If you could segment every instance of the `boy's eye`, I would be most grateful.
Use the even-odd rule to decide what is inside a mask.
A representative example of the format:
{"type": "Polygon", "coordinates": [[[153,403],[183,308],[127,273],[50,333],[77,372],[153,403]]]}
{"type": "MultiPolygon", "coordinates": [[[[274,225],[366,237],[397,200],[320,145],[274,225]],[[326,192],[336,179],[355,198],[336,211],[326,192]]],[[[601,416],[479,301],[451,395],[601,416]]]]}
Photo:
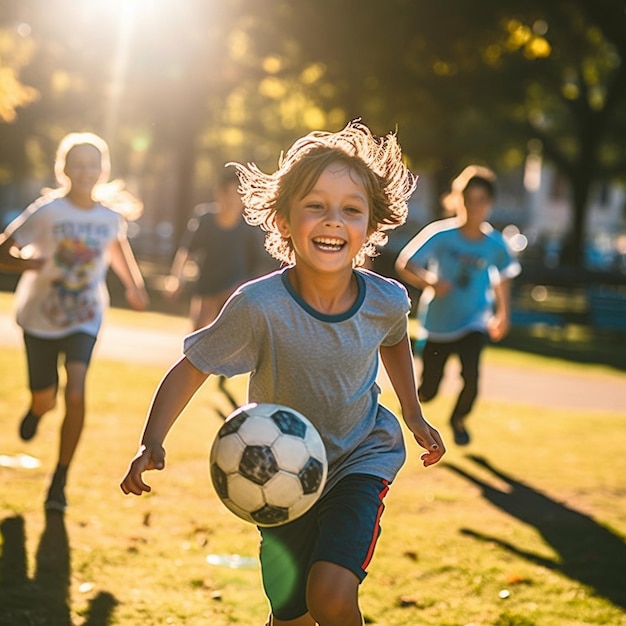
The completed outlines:
{"type": "Polygon", "coordinates": [[[344,209],[347,213],[354,215],[360,215],[364,213],[364,209],[354,206],[349,206],[344,209]]]}

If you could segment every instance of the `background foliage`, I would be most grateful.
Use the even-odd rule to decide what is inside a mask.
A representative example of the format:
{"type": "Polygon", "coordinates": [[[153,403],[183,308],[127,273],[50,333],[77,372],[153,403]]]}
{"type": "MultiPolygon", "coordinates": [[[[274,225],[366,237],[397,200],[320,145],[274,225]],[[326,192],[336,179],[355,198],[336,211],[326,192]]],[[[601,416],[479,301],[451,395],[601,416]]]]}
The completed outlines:
{"type": "Polygon", "coordinates": [[[277,154],[299,135],[312,129],[337,130],[349,120],[359,116],[381,134],[397,127],[409,161],[418,172],[430,174],[442,191],[456,172],[470,161],[486,162],[502,172],[522,165],[530,150],[554,162],[571,185],[573,210],[571,261],[580,261],[589,191],[593,183],[626,177],[626,5],[623,0],[523,0],[470,2],[410,0],[316,0],[232,0],[227,3],[196,0],[1,0],[0,25],[0,180],[0,205],[17,207],[32,199],[32,180],[49,177],[54,144],[68,130],[91,129],[104,135],[113,147],[114,166],[140,194],[155,217],[178,207],[177,231],[182,228],[192,204],[204,198],[224,160],[254,160],[267,170],[274,167],[277,154]]]}

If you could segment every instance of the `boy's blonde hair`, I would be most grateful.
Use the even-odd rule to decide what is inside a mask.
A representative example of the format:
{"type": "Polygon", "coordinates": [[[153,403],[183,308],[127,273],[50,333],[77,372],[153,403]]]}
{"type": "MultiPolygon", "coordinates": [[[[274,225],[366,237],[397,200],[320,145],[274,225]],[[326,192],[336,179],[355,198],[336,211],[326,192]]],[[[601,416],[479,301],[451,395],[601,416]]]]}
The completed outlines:
{"type": "Polygon", "coordinates": [[[54,173],[59,187],[53,190],[47,189],[43,190],[45,200],[55,197],[63,197],[70,191],[71,183],[65,172],[67,157],[73,148],[83,145],[90,145],[97,149],[101,158],[101,173],[92,193],[93,200],[99,202],[122,215],[130,221],[139,218],[143,211],[143,205],[141,201],[125,190],[125,183],[119,179],[109,181],[111,170],[110,150],[106,140],[92,132],[70,132],[62,138],[57,149],[54,165],[54,173]]]}
{"type": "Polygon", "coordinates": [[[290,239],[282,237],[275,220],[277,214],[287,218],[293,200],[304,196],[311,190],[326,167],[332,163],[344,163],[361,178],[367,191],[370,206],[369,237],[355,259],[355,265],[363,265],[366,256],[376,256],[376,247],[387,243],[386,231],[405,223],[408,212],[408,200],[416,188],[417,179],[403,163],[401,149],[393,132],[382,138],[375,137],[368,127],[356,120],[351,122],[340,132],[314,131],[297,140],[279,160],[279,168],[271,175],[261,172],[255,164],[228,163],[237,169],[240,182],[239,189],[243,202],[246,221],[266,231],[265,247],[272,256],[282,262],[293,264],[295,259],[290,239]]]}

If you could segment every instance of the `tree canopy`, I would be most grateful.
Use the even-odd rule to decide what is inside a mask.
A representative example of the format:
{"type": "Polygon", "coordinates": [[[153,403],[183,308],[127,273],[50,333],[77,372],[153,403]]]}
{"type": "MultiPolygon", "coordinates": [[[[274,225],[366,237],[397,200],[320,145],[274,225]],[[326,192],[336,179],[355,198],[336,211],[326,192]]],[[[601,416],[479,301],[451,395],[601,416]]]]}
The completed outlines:
{"type": "Polygon", "coordinates": [[[66,131],[88,129],[102,134],[112,146],[114,170],[136,183],[150,211],[165,211],[161,204],[175,202],[183,225],[191,204],[209,188],[223,162],[230,160],[256,161],[261,167],[274,168],[276,155],[296,137],[315,128],[334,130],[359,116],[379,134],[397,128],[409,162],[417,171],[430,173],[442,187],[469,161],[485,162],[500,170],[522,166],[530,144],[557,167],[572,187],[572,260],[581,260],[589,190],[598,181],[626,179],[626,4],[621,0],[519,0],[464,3],[453,0],[343,0],[232,0],[220,3],[201,0],[4,0],[0,20],[0,183],[5,184],[49,176],[54,146],[66,131]]]}

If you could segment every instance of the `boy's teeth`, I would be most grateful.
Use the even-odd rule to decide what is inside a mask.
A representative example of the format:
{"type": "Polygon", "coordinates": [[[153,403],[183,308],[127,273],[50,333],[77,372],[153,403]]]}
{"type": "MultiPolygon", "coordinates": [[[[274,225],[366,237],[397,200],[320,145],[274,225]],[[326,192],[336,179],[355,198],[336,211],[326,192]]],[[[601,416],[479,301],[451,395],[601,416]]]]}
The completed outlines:
{"type": "Polygon", "coordinates": [[[343,241],[342,240],[326,238],[316,238],[314,243],[323,244],[321,245],[339,246],[343,245],[343,241]]]}
{"type": "Polygon", "coordinates": [[[319,247],[326,250],[337,250],[341,249],[344,243],[342,240],[326,238],[315,238],[314,243],[319,247]]]}

